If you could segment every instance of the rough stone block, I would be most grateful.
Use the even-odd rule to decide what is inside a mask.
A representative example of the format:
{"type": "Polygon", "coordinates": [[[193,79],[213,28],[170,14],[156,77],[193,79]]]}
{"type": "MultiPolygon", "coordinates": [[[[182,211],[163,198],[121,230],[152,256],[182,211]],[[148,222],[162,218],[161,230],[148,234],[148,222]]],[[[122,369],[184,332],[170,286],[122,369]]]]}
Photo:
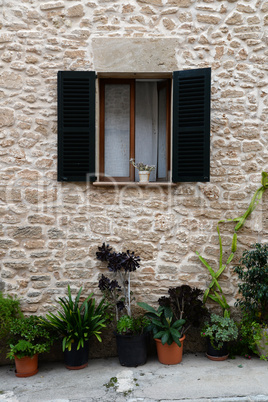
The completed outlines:
{"type": "Polygon", "coordinates": [[[67,14],[66,12],[67,17],[71,18],[78,17],[82,17],[84,14],[84,9],[82,4],[77,4],[67,9],[67,14]]]}
{"type": "Polygon", "coordinates": [[[12,232],[12,236],[15,238],[41,238],[42,236],[42,228],[39,226],[22,226],[24,227],[19,227],[15,228],[12,232]]]}
{"type": "Polygon", "coordinates": [[[42,11],[46,11],[54,9],[63,8],[65,7],[64,1],[59,1],[57,2],[51,2],[45,3],[40,5],[40,8],[42,11]]]}
{"type": "Polygon", "coordinates": [[[14,110],[10,109],[11,108],[0,108],[0,128],[6,126],[11,126],[13,125],[15,121],[14,114],[14,110]]]}

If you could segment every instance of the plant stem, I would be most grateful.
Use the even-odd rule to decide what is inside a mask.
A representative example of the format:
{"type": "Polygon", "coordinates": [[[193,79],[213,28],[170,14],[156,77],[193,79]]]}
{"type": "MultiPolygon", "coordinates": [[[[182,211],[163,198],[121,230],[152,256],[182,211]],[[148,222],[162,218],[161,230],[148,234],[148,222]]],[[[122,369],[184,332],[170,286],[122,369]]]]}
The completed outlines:
{"type": "Polygon", "coordinates": [[[217,225],[217,229],[220,249],[219,268],[216,273],[212,268],[202,256],[197,252],[196,253],[201,261],[207,268],[212,277],[212,281],[208,288],[205,292],[203,300],[205,304],[208,297],[209,297],[220,305],[223,309],[224,316],[230,316],[230,307],[227,303],[222,290],[218,282],[219,278],[233,258],[237,245],[237,231],[241,229],[249,215],[254,211],[258,204],[263,194],[268,187],[268,175],[266,172],[262,172],[262,185],[254,194],[248,208],[245,213],[241,216],[236,218],[230,219],[224,219],[219,221],[217,225]],[[231,222],[236,222],[232,244],[232,251],[227,260],[226,264],[222,264],[223,255],[223,251],[222,242],[219,225],[222,223],[228,223],[231,222]],[[215,290],[218,289],[218,292],[215,290]]]}
{"type": "Polygon", "coordinates": [[[131,318],[131,301],[130,297],[131,299],[130,290],[130,271],[128,271],[128,314],[131,318]]]}

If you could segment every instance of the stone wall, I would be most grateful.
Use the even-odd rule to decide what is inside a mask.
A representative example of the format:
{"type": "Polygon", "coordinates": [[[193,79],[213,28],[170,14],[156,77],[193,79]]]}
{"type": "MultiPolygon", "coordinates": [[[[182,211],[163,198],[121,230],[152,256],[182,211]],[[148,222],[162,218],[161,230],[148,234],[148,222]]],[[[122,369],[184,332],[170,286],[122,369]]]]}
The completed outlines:
{"type": "MultiPolygon", "coordinates": [[[[268,50],[268,0],[139,0],[121,1],[97,0],[87,1],[67,0],[45,2],[36,0],[0,0],[2,11],[0,30],[0,156],[0,242],[1,270],[0,289],[12,295],[17,294],[21,297],[23,310],[27,313],[43,314],[49,310],[59,295],[64,294],[69,283],[74,291],[83,285],[86,292],[93,291],[97,294],[98,275],[106,270],[95,258],[96,248],[104,241],[108,242],[118,251],[128,249],[136,251],[141,257],[141,267],[132,278],[136,299],[152,302],[167,292],[168,287],[184,283],[205,288],[209,280],[208,274],[195,255],[197,249],[216,267],[218,252],[216,226],[218,219],[238,216],[245,211],[254,192],[259,186],[262,170],[268,170],[268,125],[267,121],[268,101],[268,50]],[[56,81],[58,70],[94,70],[98,72],[142,71],[161,72],[204,67],[212,67],[211,183],[180,183],[173,187],[140,188],[136,187],[104,188],[75,183],[60,183],[56,181],[57,150],[56,81]]],[[[267,211],[267,195],[258,208],[239,235],[237,259],[242,250],[255,241],[268,241],[267,211]]],[[[222,279],[223,289],[232,305],[237,295],[236,279],[229,268],[222,279]]],[[[232,223],[223,227],[223,240],[227,250],[232,238],[232,223]]]]}

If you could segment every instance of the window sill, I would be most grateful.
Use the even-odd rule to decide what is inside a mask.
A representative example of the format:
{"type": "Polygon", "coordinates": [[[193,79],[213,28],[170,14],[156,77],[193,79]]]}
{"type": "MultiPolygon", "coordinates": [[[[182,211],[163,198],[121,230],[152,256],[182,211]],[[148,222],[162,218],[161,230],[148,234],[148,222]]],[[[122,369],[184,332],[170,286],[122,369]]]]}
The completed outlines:
{"type": "Polygon", "coordinates": [[[97,182],[93,182],[92,184],[97,187],[125,187],[123,186],[132,187],[175,187],[176,185],[176,183],[170,182],[151,182],[147,183],[135,182],[128,181],[130,182],[107,182],[95,181],[97,182]]]}

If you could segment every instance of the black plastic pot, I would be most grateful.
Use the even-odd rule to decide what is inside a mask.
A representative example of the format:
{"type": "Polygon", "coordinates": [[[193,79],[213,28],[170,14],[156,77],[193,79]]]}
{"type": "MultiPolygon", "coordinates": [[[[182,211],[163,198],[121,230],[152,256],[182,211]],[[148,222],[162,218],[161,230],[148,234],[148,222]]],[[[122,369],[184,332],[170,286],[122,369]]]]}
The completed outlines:
{"type": "MultiPolygon", "coordinates": [[[[214,348],[209,339],[208,338],[207,347],[207,351],[206,356],[211,360],[219,361],[226,360],[228,357],[228,343],[226,342],[224,342],[222,347],[219,349],[214,348]]],[[[217,344],[214,345],[217,347],[217,344]]]]}
{"type": "Polygon", "coordinates": [[[88,341],[84,343],[84,347],[80,347],[78,351],[77,348],[77,343],[73,343],[72,346],[71,350],[65,349],[64,354],[64,360],[66,368],[70,369],[71,370],[76,370],[85,368],[88,364],[89,350],[89,341],[88,341]]]}
{"type": "Polygon", "coordinates": [[[144,365],[147,360],[147,348],[148,336],[147,334],[135,335],[124,335],[116,334],[117,351],[119,359],[120,364],[123,366],[132,367],[136,367],[140,365],[144,365]]]}

